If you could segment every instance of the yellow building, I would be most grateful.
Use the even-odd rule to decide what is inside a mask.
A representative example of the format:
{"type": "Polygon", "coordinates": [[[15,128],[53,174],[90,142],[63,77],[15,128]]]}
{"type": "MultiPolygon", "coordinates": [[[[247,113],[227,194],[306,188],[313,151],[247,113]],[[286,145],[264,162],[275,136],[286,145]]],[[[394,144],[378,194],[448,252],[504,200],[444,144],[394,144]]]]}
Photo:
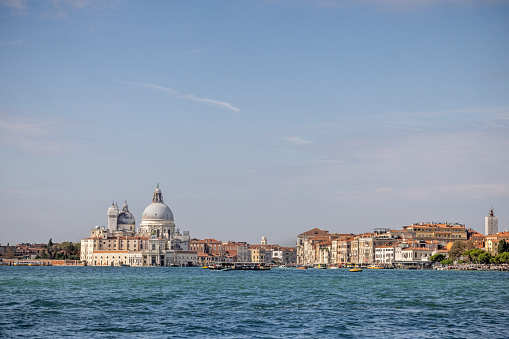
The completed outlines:
{"type": "Polygon", "coordinates": [[[507,243],[509,240],[509,232],[498,232],[498,233],[491,235],[486,236],[486,241],[485,245],[486,251],[490,252],[493,256],[498,254],[498,244],[501,240],[505,240],[507,243]]]}
{"type": "Polygon", "coordinates": [[[407,226],[403,227],[404,230],[413,234],[414,239],[421,240],[437,240],[449,242],[453,242],[457,240],[461,240],[465,241],[468,239],[467,234],[467,230],[464,225],[460,224],[438,223],[420,223],[407,226]]]}

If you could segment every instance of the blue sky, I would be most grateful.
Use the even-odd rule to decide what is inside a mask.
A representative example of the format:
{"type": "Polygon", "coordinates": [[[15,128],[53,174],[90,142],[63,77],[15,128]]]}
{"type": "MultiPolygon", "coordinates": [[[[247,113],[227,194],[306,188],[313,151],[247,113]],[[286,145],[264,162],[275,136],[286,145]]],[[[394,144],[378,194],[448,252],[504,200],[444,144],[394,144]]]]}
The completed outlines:
{"type": "Polygon", "coordinates": [[[78,240],[89,235],[90,227],[107,224],[106,211],[112,201],[127,201],[138,222],[158,182],[179,228],[190,231],[192,237],[255,242],[264,234],[272,244],[293,245],[297,234],[316,227],[342,233],[362,233],[377,227],[396,227],[422,221],[458,221],[484,234],[484,219],[492,205],[499,220],[499,229],[509,228],[509,1],[410,0],[361,1],[128,1],[60,0],[46,1],[0,0],[0,243],[78,240]]]}

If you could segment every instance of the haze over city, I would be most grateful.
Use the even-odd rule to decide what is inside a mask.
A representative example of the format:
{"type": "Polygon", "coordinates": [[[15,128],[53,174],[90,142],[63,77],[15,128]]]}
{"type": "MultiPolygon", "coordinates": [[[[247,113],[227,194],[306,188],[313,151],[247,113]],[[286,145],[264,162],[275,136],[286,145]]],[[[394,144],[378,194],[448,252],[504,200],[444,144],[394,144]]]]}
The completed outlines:
{"type": "Polygon", "coordinates": [[[341,233],[363,233],[378,227],[396,228],[422,221],[457,221],[484,234],[484,219],[492,206],[499,219],[499,231],[509,227],[509,2],[472,0],[412,1],[334,1],[109,1],[79,0],[46,1],[0,0],[0,243],[77,241],[89,236],[91,227],[107,224],[106,210],[114,200],[120,207],[126,199],[138,225],[158,183],[180,229],[190,231],[192,237],[258,243],[263,234],[273,243],[294,245],[297,234],[315,227],[341,233]]]}

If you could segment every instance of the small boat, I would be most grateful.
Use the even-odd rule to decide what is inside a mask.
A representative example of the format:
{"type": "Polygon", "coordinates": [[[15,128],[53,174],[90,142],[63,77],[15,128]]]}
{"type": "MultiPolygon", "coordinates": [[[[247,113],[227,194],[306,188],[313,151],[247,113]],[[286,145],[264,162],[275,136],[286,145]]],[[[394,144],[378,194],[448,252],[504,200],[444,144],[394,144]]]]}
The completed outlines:
{"type": "Polygon", "coordinates": [[[298,267],[298,269],[304,270],[308,268],[305,266],[300,266],[302,267],[298,267]]]}
{"type": "Polygon", "coordinates": [[[350,272],[361,272],[362,270],[361,268],[357,268],[357,265],[355,265],[355,267],[351,269],[350,268],[350,272]]]}
{"type": "Polygon", "coordinates": [[[337,266],[331,266],[330,269],[339,269],[339,267],[337,266]]]}
{"type": "Polygon", "coordinates": [[[204,269],[208,269],[209,267],[205,265],[206,266],[201,267],[204,269]]]}
{"type": "Polygon", "coordinates": [[[372,265],[367,267],[369,269],[383,269],[384,267],[380,265],[372,265]]]}
{"type": "Polygon", "coordinates": [[[327,266],[323,265],[319,265],[315,268],[318,269],[327,269],[327,266]]]}

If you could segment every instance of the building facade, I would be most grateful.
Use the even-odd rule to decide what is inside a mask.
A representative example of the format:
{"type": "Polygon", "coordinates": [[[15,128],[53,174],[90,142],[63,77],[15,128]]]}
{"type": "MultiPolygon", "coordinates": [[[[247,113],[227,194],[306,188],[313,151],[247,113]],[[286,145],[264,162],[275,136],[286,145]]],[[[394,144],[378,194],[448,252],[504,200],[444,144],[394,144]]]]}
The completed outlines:
{"type": "Polygon", "coordinates": [[[81,261],[88,265],[96,266],[119,266],[123,265],[140,266],[193,266],[198,264],[196,252],[192,253],[189,249],[190,238],[188,230],[181,234],[180,229],[176,229],[172,211],[164,202],[161,190],[158,184],[153,194],[152,202],[143,212],[139,229],[137,230],[134,216],[130,213],[126,200],[121,211],[115,202],[107,209],[108,228],[97,226],[91,230],[91,237],[81,240],[81,261]]]}

